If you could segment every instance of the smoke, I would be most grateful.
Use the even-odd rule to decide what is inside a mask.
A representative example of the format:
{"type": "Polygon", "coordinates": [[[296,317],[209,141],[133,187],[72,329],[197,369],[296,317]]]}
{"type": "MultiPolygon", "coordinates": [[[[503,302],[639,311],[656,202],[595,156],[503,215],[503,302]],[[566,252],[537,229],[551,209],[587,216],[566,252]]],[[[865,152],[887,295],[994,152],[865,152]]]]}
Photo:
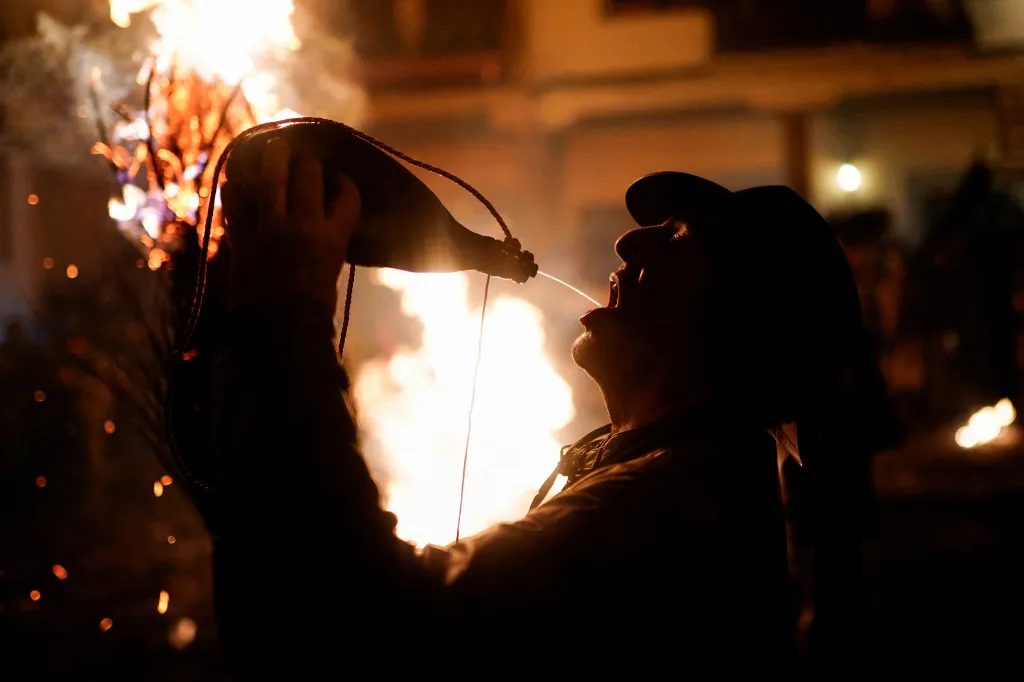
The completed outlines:
{"type": "MultiPolygon", "coordinates": [[[[155,46],[161,38],[152,17],[161,4],[190,5],[195,0],[165,0],[131,16],[125,28],[106,20],[95,26],[68,26],[46,13],[38,14],[36,34],[9,42],[0,51],[0,146],[28,150],[39,162],[53,166],[76,166],[90,161],[89,148],[120,120],[112,108],[120,105],[133,112],[142,109],[144,77],[155,46]]],[[[350,40],[327,32],[323,21],[299,7],[293,17],[294,31],[302,45],[297,50],[271,49],[252,54],[254,69],[245,76],[244,87],[248,93],[270,93],[281,108],[358,125],[365,117],[366,96],[358,75],[360,63],[350,40]]],[[[219,46],[210,36],[197,46],[201,51],[219,46]]],[[[204,0],[204,8],[224,0],[204,0]]],[[[195,25],[186,25],[183,29],[195,34],[195,25]]],[[[217,26],[219,32],[232,27],[217,26]]],[[[215,35],[209,31],[199,36],[215,35]]]]}

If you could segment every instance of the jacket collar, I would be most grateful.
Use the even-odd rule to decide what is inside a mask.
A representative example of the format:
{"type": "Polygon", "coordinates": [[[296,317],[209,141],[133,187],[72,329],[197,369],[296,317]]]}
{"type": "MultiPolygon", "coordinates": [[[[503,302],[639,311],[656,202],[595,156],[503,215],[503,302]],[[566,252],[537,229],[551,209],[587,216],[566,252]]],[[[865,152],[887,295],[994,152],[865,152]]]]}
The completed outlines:
{"type": "Polygon", "coordinates": [[[677,415],[662,419],[649,425],[613,434],[610,423],[588,434],[574,444],[563,449],[560,471],[572,481],[600,466],[633,460],[655,450],[706,437],[718,432],[736,428],[735,419],[721,410],[704,410],[683,416],[677,415]]]}

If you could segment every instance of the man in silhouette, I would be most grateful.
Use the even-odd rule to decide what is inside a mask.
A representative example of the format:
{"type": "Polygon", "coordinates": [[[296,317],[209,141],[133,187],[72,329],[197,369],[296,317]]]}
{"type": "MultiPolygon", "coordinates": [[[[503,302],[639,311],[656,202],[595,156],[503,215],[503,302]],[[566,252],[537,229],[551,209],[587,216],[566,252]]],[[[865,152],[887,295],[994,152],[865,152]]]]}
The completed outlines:
{"type": "MultiPolygon", "coordinates": [[[[277,140],[264,151],[258,224],[235,229],[230,188],[225,203],[232,252],[226,429],[231,461],[208,521],[214,536],[218,616],[226,649],[236,668],[256,675],[269,661],[314,667],[331,663],[346,643],[391,640],[401,646],[430,636],[433,625],[514,625],[498,639],[469,645],[503,651],[502,663],[517,664],[550,652],[587,668],[609,655],[637,666],[684,662],[724,672],[736,670],[781,671],[791,664],[792,642],[786,591],[786,546],[772,431],[799,420],[817,448],[843,410],[839,396],[860,327],[856,292],[840,248],[817,213],[788,189],[763,187],[736,193],[683,173],[655,174],[630,187],[626,204],[641,227],[626,232],[614,247],[624,264],[611,276],[609,304],[582,317],[583,332],[572,349],[574,360],[598,383],[612,422],[565,451],[558,470],[570,479],[564,490],[535,506],[520,522],[500,525],[447,548],[416,549],[395,536],[395,517],[381,508],[377,489],[360,454],[347,392],[348,382],[335,348],[336,283],[359,212],[358,192],[345,178],[339,200],[325,206],[322,170],[315,158],[291,160],[287,143],[277,140]],[[520,644],[512,635],[550,624],[558,634],[520,644]]],[[[834,525],[838,538],[849,524],[841,520],[834,525]]]]}

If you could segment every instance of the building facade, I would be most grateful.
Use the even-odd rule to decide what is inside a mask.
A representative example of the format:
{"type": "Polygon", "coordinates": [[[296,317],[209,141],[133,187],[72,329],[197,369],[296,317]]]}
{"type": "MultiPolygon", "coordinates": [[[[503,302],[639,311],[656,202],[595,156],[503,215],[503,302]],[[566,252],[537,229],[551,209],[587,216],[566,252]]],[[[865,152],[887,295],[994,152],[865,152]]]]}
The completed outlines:
{"type": "MultiPolygon", "coordinates": [[[[366,81],[370,89],[369,128],[404,150],[459,174],[489,195],[535,249],[572,276],[595,280],[608,271],[611,240],[630,225],[622,203],[623,191],[636,177],[659,170],[682,170],[703,175],[735,189],[759,183],[788,183],[824,212],[881,206],[893,212],[894,231],[910,244],[920,240],[924,229],[923,208],[933,194],[949,191],[972,161],[1010,162],[998,93],[1013,93],[1024,68],[1008,48],[1014,40],[984,32],[995,20],[971,14],[969,3],[884,1],[822,3],[574,0],[520,0],[472,2],[491,29],[467,38],[448,32],[467,3],[441,0],[396,0],[372,19],[392,23],[390,43],[366,52],[366,81]],[[841,165],[855,164],[861,181],[854,191],[843,190],[836,178],[841,165]],[[1002,41],[996,54],[981,50],[979,36],[1002,41]]],[[[455,211],[475,211],[455,190],[436,185],[455,211]]],[[[468,216],[485,230],[483,215],[468,216]]]]}

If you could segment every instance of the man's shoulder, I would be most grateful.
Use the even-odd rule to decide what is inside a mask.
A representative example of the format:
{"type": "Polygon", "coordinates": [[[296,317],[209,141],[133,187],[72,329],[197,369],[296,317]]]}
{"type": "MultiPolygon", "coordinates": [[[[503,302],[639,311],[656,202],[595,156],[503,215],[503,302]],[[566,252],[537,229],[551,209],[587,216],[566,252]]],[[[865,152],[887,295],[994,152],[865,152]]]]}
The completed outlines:
{"type": "Polygon", "coordinates": [[[677,490],[686,486],[687,479],[691,479],[696,473],[693,463],[694,455],[700,457],[699,453],[689,452],[687,448],[667,445],[647,450],[630,458],[600,464],[587,474],[577,480],[565,489],[585,490],[599,488],[621,489],[625,492],[638,492],[643,489],[643,494],[649,494],[652,489],[667,487],[677,490]]]}
{"type": "Polygon", "coordinates": [[[715,499],[725,493],[722,478],[729,478],[730,463],[736,458],[729,452],[730,448],[717,446],[713,441],[690,441],[677,443],[667,443],[628,458],[600,465],[565,489],[591,494],[604,499],[644,497],[648,503],[660,507],[688,506],[694,503],[712,505],[715,499]]]}
{"type": "Polygon", "coordinates": [[[713,459],[717,450],[714,443],[706,441],[689,440],[678,442],[667,442],[644,448],[638,451],[624,453],[620,456],[609,457],[595,468],[594,473],[606,472],[613,475],[619,474],[634,475],[662,475],[670,470],[682,473],[700,468],[703,463],[713,459]]]}

